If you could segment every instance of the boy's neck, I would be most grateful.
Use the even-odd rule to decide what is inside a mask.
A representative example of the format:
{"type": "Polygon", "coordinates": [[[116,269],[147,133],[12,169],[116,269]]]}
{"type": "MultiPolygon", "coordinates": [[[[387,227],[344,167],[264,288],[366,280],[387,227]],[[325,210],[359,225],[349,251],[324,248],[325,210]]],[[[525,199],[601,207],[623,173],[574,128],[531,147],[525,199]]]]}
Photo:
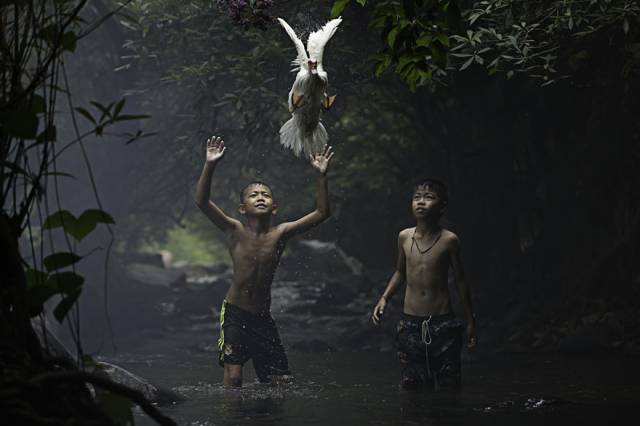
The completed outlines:
{"type": "Polygon", "coordinates": [[[267,232],[271,229],[271,216],[263,215],[261,216],[249,216],[247,219],[249,229],[257,234],[263,234],[267,232]]]}
{"type": "Polygon", "coordinates": [[[416,226],[416,233],[423,235],[431,235],[439,231],[440,231],[441,227],[438,219],[423,218],[425,219],[418,219],[416,226]]]}

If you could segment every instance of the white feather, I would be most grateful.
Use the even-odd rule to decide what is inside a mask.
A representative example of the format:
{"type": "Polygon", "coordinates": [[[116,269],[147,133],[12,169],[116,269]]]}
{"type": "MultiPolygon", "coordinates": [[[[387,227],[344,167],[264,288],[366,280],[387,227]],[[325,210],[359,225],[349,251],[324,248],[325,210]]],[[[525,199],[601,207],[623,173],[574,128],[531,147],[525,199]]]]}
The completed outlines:
{"type": "Polygon", "coordinates": [[[321,29],[310,34],[307,41],[307,49],[309,54],[309,58],[317,61],[317,67],[320,72],[322,68],[323,51],[327,43],[332,37],[336,31],[339,25],[342,21],[341,17],[328,21],[321,29]]]}
{"type": "Polygon", "coordinates": [[[283,27],[291,39],[293,41],[297,51],[297,55],[296,59],[292,62],[297,69],[297,67],[304,68],[308,68],[308,57],[302,41],[298,38],[295,32],[288,24],[285,20],[281,18],[277,18],[282,27],[283,27]]]}

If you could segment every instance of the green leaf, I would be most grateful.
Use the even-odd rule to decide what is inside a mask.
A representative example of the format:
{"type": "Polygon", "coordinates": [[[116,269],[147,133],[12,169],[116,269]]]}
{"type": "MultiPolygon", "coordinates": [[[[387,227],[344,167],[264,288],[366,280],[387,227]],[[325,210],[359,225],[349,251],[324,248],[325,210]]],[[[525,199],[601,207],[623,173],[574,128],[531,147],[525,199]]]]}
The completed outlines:
{"type": "Polygon", "coordinates": [[[45,99],[41,96],[37,94],[33,94],[30,100],[30,111],[36,114],[45,112],[46,108],[46,104],[45,99]]]}
{"type": "Polygon", "coordinates": [[[57,129],[55,125],[51,124],[51,125],[42,131],[36,138],[37,143],[55,142],[57,139],[57,129]]]}
{"type": "Polygon", "coordinates": [[[366,4],[367,0],[356,0],[356,1],[359,5],[364,7],[366,4]]]}
{"type": "Polygon", "coordinates": [[[74,253],[66,252],[59,252],[48,256],[44,258],[43,262],[45,267],[49,272],[55,270],[63,268],[74,264],[83,258],[74,253]]]}
{"type": "Polygon", "coordinates": [[[52,229],[56,228],[61,227],[65,228],[75,223],[76,219],[69,211],[65,210],[61,210],[48,216],[45,221],[43,225],[43,229],[52,229]]]}
{"type": "Polygon", "coordinates": [[[43,311],[43,306],[50,298],[58,293],[57,290],[48,286],[43,284],[33,287],[27,289],[26,296],[28,305],[29,313],[31,317],[39,315],[43,311]]]}
{"type": "Polygon", "coordinates": [[[65,230],[79,242],[95,229],[98,223],[110,224],[114,224],[115,222],[109,214],[99,209],[90,209],[83,212],[77,220],[67,226],[65,224],[65,230]]]}
{"type": "Polygon", "coordinates": [[[76,34],[71,31],[67,31],[69,32],[64,33],[61,39],[61,45],[63,49],[72,52],[76,51],[75,50],[77,41],[77,37],[76,34]]]}
{"type": "Polygon", "coordinates": [[[395,43],[399,30],[398,26],[391,29],[387,36],[387,41],[389,45],[393,50],[395,43]]]}
{"type": "Polygon", "coordinates": [[[114,424],[118,425],[133,424],[132,404],[130,400],[122,396],[112,393],[104,392],[100,392],[97,399],[99,408],[112,419],[114,424]]]}
{"type": "Polygon", "coordinates": [[[37,114],[32,111],[30,106],[26,102],[22,102],[12,109],[3,113],[0,117],[0,123],[2,126],[4,131],[13,137],[25,139],[35,139],[37,134],[39,120],[38,119],[37,114]]]}
{"type": "Polygon", "coordinates": [[[339,0],[335,1],[332,7],[330,14],[331,18],[335,18],[339,16],[343,11],[346,6],[350,0],[339,0]]]}
{"type": "Polygon", "coordinates": [[[79,113],[92,123],[94,124],[98,124],[97,123],[95,119],[90,112],[85,109],[81,107],[76,107],[75,110],[76,111],[79,113]]]}
{"type": "Polygon", "coordinates": [[[65,297],[59,302],[55,309],[53,313],[56,319],[61,323],[67,315],[69,311],[76,302],[80,295],[81,291],[82,290],[78,289],[65,297]]]}
{"type": "Polygon", "coordinates": [[[473,62],[474,60],[474,56],[473,56],[469,58],[468,58],[459,69],[459,71],[462,71],[469,67],[473,62]]]}
{"type": "Polygon", "coordinates": [[[436,39],[445,46],[448,47],[450,44],[449,37],[445,34],[441,33],[436,36],[436,39]]]}
{"type": "Polygon", "coordinates": [[[81,215],[78,220],[82,221],[83,220],[89,220],[98,223],[111,224],[115,224],[115,222],[111,215],[104,211],[99,209],[89,209],[84,211],[81,215]]]}
{"type": "Polygon", "coordinates": [[[55,41],[57,37],[58,31],[58,27],[55,23],[45,27],[40,31],[39,36],[41,38],[46,41],[50,44],[52,45],[55,41]]]}
{"type": "Polygon", "coordinates": [[[90,102],[94,107],[102,112],[102,115],[99,121],[101,122],[105,117],[113,118],[110,110],[113,103],[110,104],[106,106],[96,101],[90,101],[90,102]]]}
{"type": "Polygon", "coordinates": [[[417,47],[418,46],[428,47],[431,43],[432,41],[432,37],[429,33],[425,32],[424,33],[423,32],[417,40],[416,43],[417,47]]]}
{"type": "Polygon", "coordinates": [[[47,286],[57,290],[62,293],[66,294],[70,294],[81,289],[84,282],[84,277],[80,275],[70,271],[63,272],[55,273],[50,275],[46,283],[47,286]]]}
{"type": "Polygon", "coordinates": [[[126,98],[122,98],[116,105],[114,111],[114,116],[118,116],[119,112],[120,113],[124,106],[126,101],[126,98]]]}

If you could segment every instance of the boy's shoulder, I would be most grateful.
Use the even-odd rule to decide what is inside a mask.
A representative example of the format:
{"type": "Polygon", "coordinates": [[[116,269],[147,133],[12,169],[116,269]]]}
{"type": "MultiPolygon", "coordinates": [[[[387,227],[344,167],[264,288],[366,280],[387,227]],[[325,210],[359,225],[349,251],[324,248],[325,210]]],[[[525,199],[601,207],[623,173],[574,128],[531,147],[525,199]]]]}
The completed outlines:
{"type": "Polygon", "coordinates": [[[398,235],[398,239],[401,241],[403,241],[408,238],[410,238],[413,234],[415,230],[415,227],[409,227],[411,228],[406,228],[400,231],[398,235]]]}
{"type": "Polygon", "coordinates": [[[442,228],[442,231],[441,238],[444,243],[450,247],[457,246],[459,245],[459,239],[457,235],[452,231],[449,230],[445,228],[442,228]]]}

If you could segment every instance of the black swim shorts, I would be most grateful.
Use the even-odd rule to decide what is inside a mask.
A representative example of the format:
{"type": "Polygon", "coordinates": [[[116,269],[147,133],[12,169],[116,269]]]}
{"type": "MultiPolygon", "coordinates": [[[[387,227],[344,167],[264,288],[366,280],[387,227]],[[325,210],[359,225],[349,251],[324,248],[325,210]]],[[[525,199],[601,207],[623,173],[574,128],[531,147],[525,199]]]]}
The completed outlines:
{"type": "Polygon", "coordinates": [[[220,337],[218,342],[220,366],[227,364],[242,365],[252,358],[257,377],[260,382],[268,382],[271,376],[290,375],[287,357],[274,321],[269,313],[257,314],[250,312],[224,301],[222,307],[220,317],[220,337]]]}
{"type": "Polygon", "coordinates": [[[461,367],[462,323],[452,314],[423,317],[404,314],[398,324],[396,338],[399,358],[402,368],[402,374],[401,383],[403,387],[413,387],[424,384],[431,387],[447,387],[456,388],[460,386],[461,378],[461,367]]]}

